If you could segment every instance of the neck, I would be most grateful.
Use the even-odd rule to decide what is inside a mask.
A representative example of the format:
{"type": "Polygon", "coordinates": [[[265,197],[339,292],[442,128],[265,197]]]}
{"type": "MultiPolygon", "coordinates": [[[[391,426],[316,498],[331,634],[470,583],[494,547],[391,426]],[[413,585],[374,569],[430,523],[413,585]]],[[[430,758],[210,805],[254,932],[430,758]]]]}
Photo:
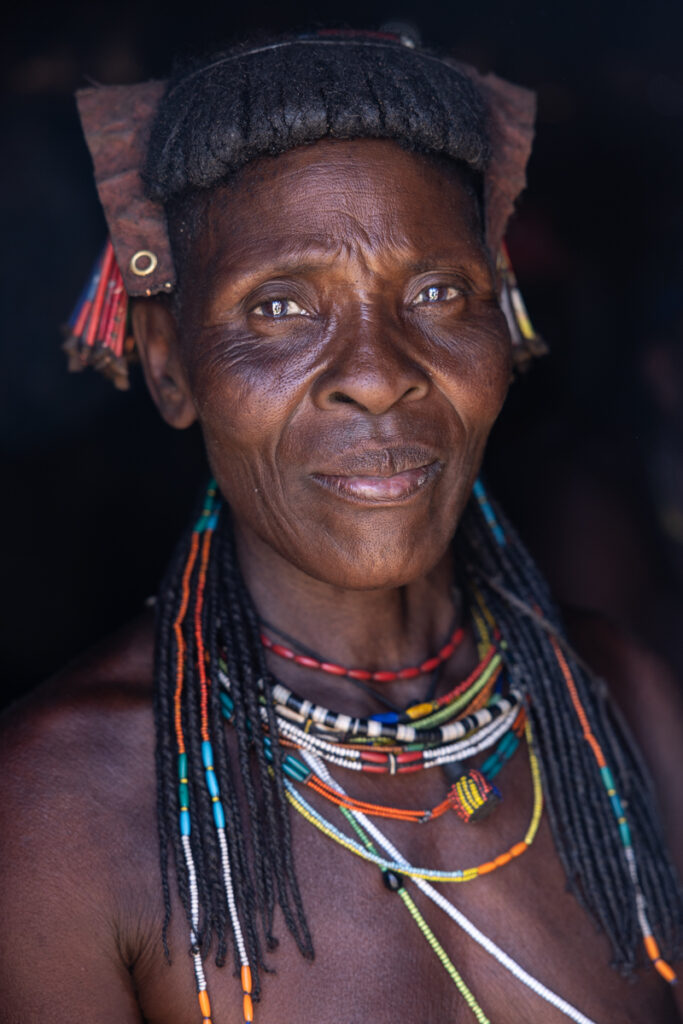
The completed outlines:
{"type": "MultiPolygon", "coordinates": [[[[460,596],[454,585],[452,555],[448,550],[438,563],[422,576],[399,587],[365,591],[344,589],[316,579],[290,563],[249,531],[238,529],[237,545],[242,573],[258,612],[262,619],[327,660],[348,668],[362,668],[370,671],[393,670],[416,665],[438,652],[459,622],[462,612],[460,596]]],[[[272,670],[277,677],[313,699],[335,698],[347,692],[355,702],[362,696],[348,680],[328,677],[270,656],[272,670]]],[[[383,685],[382,692],[399,703],[424,690],[424,678],[383,685]]],[[[265,629],[276,641],[281,638],[265,629]]]]}

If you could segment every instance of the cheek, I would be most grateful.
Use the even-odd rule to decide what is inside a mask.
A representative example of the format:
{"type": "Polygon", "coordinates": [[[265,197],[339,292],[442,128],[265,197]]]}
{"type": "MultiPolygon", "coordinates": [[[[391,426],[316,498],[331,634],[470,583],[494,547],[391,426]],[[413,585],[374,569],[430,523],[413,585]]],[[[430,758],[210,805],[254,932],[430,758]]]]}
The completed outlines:
{"type": "Polygon", "coordinates": [[[460,326],[456,334],[450,336],[442,335],[439,346],[439,358],[435,362],[434,381],[443,391],[461,419],[466,430],[477,433],[488,432],[497,418],[507,395],[512,375],[512,355],[511,342],[503,313],[493,316],[489,313],[480,324],[474,320],[460,326]]]}
{"type": "Polygon", "coordinates": [[[262,344],[249,337],[225,336],[224,332],[205,332],[188,355],[187,371],[199,420],[209,449],[253,456],[272,450],[280,433],[301,400],[309,370],[302,359],[294,360],[284,346],[262,344]]]}
{"type": "Polygon", "coordinates": [[[284,493],[286,482],[282,473],[283,446],[287,449],[285,463],[298,462],[298,453],[291,450],[293,438],[302,442],[301,432],[295,429],[295,422],[305,401],[307,376],[304,367],[293,368],[291,362],[273,353],[270,358],[256,357],[253,344],[239,352],[233,347],[227,354],[222,349],[214,356],[207,352],[195,363],[191,376],[194,397],[209,464],[222,492],[238,519],[256,528],[258,533],[289,532],[286,520],[292,496],[284,493]]]}

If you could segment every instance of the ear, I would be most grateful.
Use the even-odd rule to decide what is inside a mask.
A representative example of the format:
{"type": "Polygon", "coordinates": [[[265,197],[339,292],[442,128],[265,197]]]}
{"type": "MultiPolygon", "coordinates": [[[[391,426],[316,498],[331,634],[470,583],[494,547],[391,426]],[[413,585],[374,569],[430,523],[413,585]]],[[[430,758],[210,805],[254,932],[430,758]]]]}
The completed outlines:
{"type": "Polygon", "coordinates": [[[179,347],[175,317],[164,300],[149,298],[134,301],[131,314],[134,337],[148,388],[164,420],[170,425],[178,429],[189,427],[196,419],[196,412],[187,379],[179,355],[179,347]]]}

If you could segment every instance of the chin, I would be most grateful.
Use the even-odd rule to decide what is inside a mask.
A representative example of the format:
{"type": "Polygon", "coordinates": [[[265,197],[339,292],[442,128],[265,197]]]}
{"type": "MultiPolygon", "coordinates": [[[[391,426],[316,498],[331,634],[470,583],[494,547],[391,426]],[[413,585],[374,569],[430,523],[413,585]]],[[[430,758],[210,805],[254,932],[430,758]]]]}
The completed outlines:
{"type": "Polygon", "coordinates": [[[310,559],[311,548],[306,549],[305,556],[299,563],[299,567],[309,575],[327,584],[341,589],[362,591],[392,589],[405,586],[426,575],[437,565],[449,548],[454,530],[445,530],[440,538],[437,531],[431,529],[421,531],[422,543],[409,534],[394,538],[354,538],[353,543],[330,543],[330,537],[320,538],[320,543],[311,545],[320,555],[313,563],[310,559]]]}

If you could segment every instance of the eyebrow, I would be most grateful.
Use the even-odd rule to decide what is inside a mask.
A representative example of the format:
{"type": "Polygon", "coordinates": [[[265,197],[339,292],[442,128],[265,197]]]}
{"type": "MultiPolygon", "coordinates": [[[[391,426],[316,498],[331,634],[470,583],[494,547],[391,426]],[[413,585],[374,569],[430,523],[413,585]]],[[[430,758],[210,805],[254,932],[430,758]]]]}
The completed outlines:
{"type": "Polygon", "coordinates": [[[215,274],[240,279],[263,276],[273,276],[286,275],[294,270],[298,272],[314,270],[325,264],[338,255],[341,247],[339,241],[333,244],[331,240],[325,241],[319,238],[283,243],[280,252],[276,252],[267,262],[259,255],[246,249],[229,258],[224,248],[215,264],[215,274]]]}
{"type": "MultiPolygon", "coordinates": [[[[218,260],[214,273],[214,278],[222,277],[227,285],[249,281],[289,275],[293,273],[300,274],[313,273],[326,267],[349,246],[343,240],[313,237],[308,239],[283,243],[281,253],[276,253],[269,262],[247,252],[240,254],[233,260],[218,260]]],[[[405,254],[405,268],[409,273],[418,274],[440,268],[449,268],[456,264],[462,263],[462,259],[456,259],[454,251],[429,253],[411,261],[408,252],[408,245],[402,246],[397,242],[391,248],[396,259],[400,262],[402,249],[405,254]]],[[[486,260],[484,247],[475,256],[486,260]]],[[[470,251],[467,255],[475,255],[470,251]]]]}

